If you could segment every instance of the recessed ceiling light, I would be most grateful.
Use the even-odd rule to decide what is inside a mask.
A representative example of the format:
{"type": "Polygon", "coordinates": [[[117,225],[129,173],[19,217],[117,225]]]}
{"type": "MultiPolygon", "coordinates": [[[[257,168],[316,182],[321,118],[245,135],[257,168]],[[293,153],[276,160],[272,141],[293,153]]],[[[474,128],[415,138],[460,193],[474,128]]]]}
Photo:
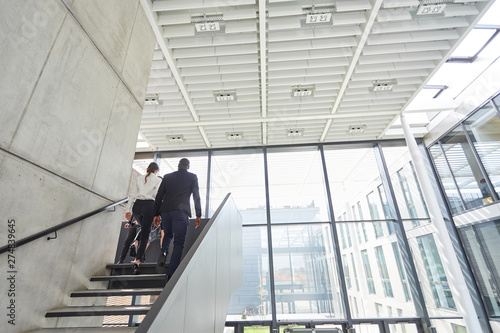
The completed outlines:
{"type": "Polygon", "coordinates": [[[226,91],[222,90],[218,90],[220,91],[214,91],[214,94],[216,101],[221,102],[228,101],[232,101],[236,100],[236,91],[232,90],[226,91]]]}
{"type": "Polygon", "coordinates": [[[444,9],[447,6],[444,4],[432,4],[428,5],[420,5],[417,11],[417,15],[429,15],[438,14],[442,13],[444,9]]]}
{"type": "Polygon", "coordinates": [[[303,134],[303,129],[287,129],[286,132],[287,136],[302,136],[303,134]]]}
{"type": "Polygon", "coordinates": [[[374,92],[387,91],[392,91],[393,87],[396,83],[396,81],[394,80],[376,80],[372,82],[373,84],[373,90],[374,92]]]}
{"type": "Polygon", "coordinates": [[[236,140],[241,139],[243,138],[243,134],[238,132],[226,132],[226,135],[227,139],[232,140],[236,140]]]}
{"type": "Polygon", "coordinates": [[[349,128],[348,129],[349,133],[363,133],[366,128],[366,125],[351,125],[347,127],[349,128]]]}
{"type": "Polygon", "coordinates": [[[313,87],[311,86],[295,86],[293,87],[292,88],[292,96],[296,97],[311,96],[312,96],[313,92],[313,87]]]}
{"type": "Polygon", "coordinates": [[[206,22],[204,23],[196,23],[195,25],[197,33],[198,32],[218,31],[220,30],[220,27],[219,22],[206,22]]]}
{"type": "Polygon", "coordinates": [[[170,141],[168,142],[181,142],[185,141],[183,137],[183,135],[170,135],[168,137],[167,135],[167,139],[170,141]]]}
{"type": "Polygon", "coordinates": [[[332,14],[330,13],[315,13],[313,14],[308,14],[306,17],[306,22],[307,24],[322,23],[330,22],[332,14]]]}
{"type": "Polygon", "coordinates": [[[159,99],[157,94],[147,94],[145,98],[144,105],[159,105],[159,99]]]}

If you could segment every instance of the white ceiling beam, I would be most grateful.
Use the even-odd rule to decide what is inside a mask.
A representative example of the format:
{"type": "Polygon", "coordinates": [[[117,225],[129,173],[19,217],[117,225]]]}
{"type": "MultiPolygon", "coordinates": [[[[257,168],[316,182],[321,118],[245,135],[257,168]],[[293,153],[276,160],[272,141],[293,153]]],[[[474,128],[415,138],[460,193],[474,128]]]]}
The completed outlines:
{"type": "MultiPolygon", "coordinates": [[[[149,6],[151,11],[151,12],[166,11],[170,11],[192,9],[206,9],[213,8],[226,7],[234,5],[226,0],[213,0],[209,1],[199,0],[190,0],[176,1],[162,0],[160,1],[155,1],[153,5],[149,6]]],[[[238,6],[247,5],[251,5],[255,4],[255,0],[238,0],[238,6]]]]}
{"type": "MultiPolygon", "coordinates": [[[[266,0],[259,0],[259,30],[260,52],[260,76],[261,98],[261,116],[263,119],[267,118],[267,29],[266,0]]],[[[263,145],[267,145],[267,127],[263,122],[262,127],[262,141],[263,145]]]]}
{"type": "MultiPolygon", "coordinates": [[[[383,2],[383,0],[374,0],[372,11],[371,9],[370,15],[364,28],[362,35],[359,37],[357,46],[353,56],[347,72],[345,76],[331,112],[332,115],[336,113],[349,82],[358,61],[361,55],[363,49],[366,43],[371,30],[383,2]]],[[[327,135],[333,119],[329,119],[326,124],[319,141],[322,142],[324,141],[327,135]]]]}
{"type": "MultiPolygon", "coordinates": [[[[367,123],[372,116],[375,119],[382,116],[393,116],[399,112],[398,110],[393,110],[391,111],[379,111],[365,112],[367,111],[359,112],[350,112],[345,114],[341,113],[333,114],[311,115],[303,116],[303,115],[260,118],[229,119],[208,121],[200,121],[195,125],[200,126],[231,125],[263,123],[290,122],[295,121],[318,120],[329,120],[347,118],[363,118],[367,123]]],[[[167,123],[145,124],[141,125],[141,129],[146,131],[149,129],[172,128],[178,128],[193,127],[193,122],[179,122],[175,123],[169,122],[167,123]]]]}
{"type": "MultiPolygon", "coordinates": [[[[195,122],[199,122],[199,118],[191,101],[188,93],[184,85],[177,69],[175,65],[175,62],[172,56],[165,40],[163,37],[162,30],[160,26],[158,26],[158,16],[153,10],[153,5],[151,0],[140,0],[146,15],[158,42],[174,78],[181,92],[188,107],[192,117],[195,122]]],[[[198,126],[199,131],[204,141],[207,148],[211,148],[211,145],[202,126],[198,126]]],[[[159,3],[159,1],[155,1],[155,5],[159,3]]]]}

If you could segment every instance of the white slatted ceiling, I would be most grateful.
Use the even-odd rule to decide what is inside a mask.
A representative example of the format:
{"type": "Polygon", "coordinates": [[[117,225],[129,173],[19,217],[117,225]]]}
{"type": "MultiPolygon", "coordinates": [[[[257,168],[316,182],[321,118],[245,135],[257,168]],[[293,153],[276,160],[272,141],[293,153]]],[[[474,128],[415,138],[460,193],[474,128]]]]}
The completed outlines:
{"type": "Polygon", "coordinates": [[[484,6],[473,1],[462,4],[447,4],[444,13],[438,17],[415,15],[419,0],[396,0],[374,1],[375,9],[369,0],[328,0],[316,5],[336,9],[329,24],[306,24],[304,10],[310,10],[313,1],[299,0],[271,0],[263,2],[267,15],[260,15],[258,0],[239,0],[237,4],[223,0],[158,0],[151,3],[152,12],[158,19],[154,23],[161,33],[168,50],[167,55],[158,45],[155,51],[147,92],[158,95],[163,105],[145,107],[141,131],[156,149],[196,149],[210,147],[237,147],[249,145],[319,142],[322,132],[326,129],[325,141],[346,141],[378,138],[444,59],[484,6]],[[192,20],[204,16],[218,16],[221,31],[197,33],[192,20]],[[372,92],[373,80],[395,79],[393,92],[372,92]],[[292,97],[292,85],[313,85],[312,97],[292,97]],[[236,90],[236,101],[216,102],[214,96],[216,90],[236,90]],[[354,54],[372,11],[378,12],[374,21],[368,26],[366,43],[359,54],[354,54]],[[349,122],[362,122],[368,127],[360,136],[346,133],[349,122]],[[265,61],[267,93],[263,102],[261,94],[261,61],[265,61]],[[285,130],[294,127],[305,129],[302,136],[288,137],[285,130]],[[228,140],[224,133],[229,131],[240,131],[244,138],[239,140],[228,140]],[[180,143],[169,143],[166,135],[183,135],[186,140],[180,143]],[[259,32],[259,21],[265,19],[266,32],[259,32]],[[264,102],[268,119],[262,118],[261,108],[264,102]],[[176,77],[168,67],[169,60],[175,67],[176,77]],[[329,128],[324,126],[329,119],[333,119],[329,128]],[[260,59],[260,54],[265,54],[267,59],[260,59]],[[197,123],[191,111],[200,119],[197,123]],[[260,37],[265,37],[266,41],[261,44],[260,37]],[[347,70],[354,64],[352,72],[347,70]],[[261,46],[267,48],[261,53],[261,46]]]}

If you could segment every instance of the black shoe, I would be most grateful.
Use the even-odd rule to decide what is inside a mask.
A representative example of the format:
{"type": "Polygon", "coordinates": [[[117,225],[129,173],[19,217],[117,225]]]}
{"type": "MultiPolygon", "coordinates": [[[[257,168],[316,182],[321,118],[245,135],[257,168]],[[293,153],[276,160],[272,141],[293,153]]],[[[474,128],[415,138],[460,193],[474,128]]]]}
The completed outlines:
{"type": "Polygon", "coordinates": [[[136,264],[138,263],[134,263],[133,266],[133,274],[135,275],[139,275],[140,273],[139,269],[139,265],[136,264]]]}
{"type": "Polygon", "coordinates": [[[170,276],[168,275],[166,275],[165,280],[165,284],[167,284],[170,279],[170,276]]]}
{"type": "Polygon", "coordinates": [[[161,253],[157,261],[156,270],[157,273],[160,274],[165,274],[166,270],[166,253],[161,253]]]}
{"type": "Polygon", "coordinates": [[[122,264],[123,262],[123,260],[121,259],[117,261],[116,264],[122,264]]]}

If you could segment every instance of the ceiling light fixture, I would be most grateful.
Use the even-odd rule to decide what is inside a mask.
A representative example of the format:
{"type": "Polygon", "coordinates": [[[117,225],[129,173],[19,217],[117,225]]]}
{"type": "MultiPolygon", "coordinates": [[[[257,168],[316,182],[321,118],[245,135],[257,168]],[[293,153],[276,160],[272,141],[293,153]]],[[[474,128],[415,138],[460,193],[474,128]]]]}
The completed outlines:
{"type": "Polygon", "coordinates": [[[376,80],[372,82],[373,84],[373,90],[374,92],[387,91],[391,91],[393,90],[393,86],[396,84],[395,80],[376,80]]]}
{"type": "Polygon", "coordinates": [[[171,142],[181,142],[185,141],[183,137],[183,135],[169,135],[171,136],[167,136],[167,137],[170,143],[171,142]]]}
{"type": "Polygon", "coordinates": [[[159,99],[157,94],[147,94],[145,98],[144,105],[159,105],[159,99]]]}
{"type": "Polygon", "coordinates": [[[299,86],[293,86],[292,89],[292,95],[293,97],[297,97],[312,96],[313,92],[313,86],[303,86],[297,85],[299,86]]]}
{"type": "Polygon", "coordinates": [[[332,14],[330,13],[323,13],[321,14],[308,14],[306,17],[306,22],[307,24],[322,23],[330,22],[332,14]]]}
{"type": "Polygon", "coordinates": [[[227,139],[232,140],[236,140],[241,139],[243,138],[243,134],[238,132],[225,132],[227,139]]]}
{"type": "Polygon", "coordinates": [[[419,6],[419,7],[416,14],[419,15],[429,15],[438,14],[442,13],[444,9],[447,6],[444,4],[432,4],[428,5],[423,5],[419,6]]]}
{"type": "Polygon", "coordinates": [[[287,129],[286,132],[287,136],[301,136],[303,135],[303,131],[305,130],[301,129],[287,129]]]}
{"type": "Polygon", "coordinates": [[[236,100],[236,91],[232,90],[227,91],[221,90],[217,91],[214,91],[214,95],[217,102],[234,101],[236,100]]]}
{"type": "Polygon", "coordinates": [[[366,125],[350,125],[348,128],[349,133],[363,133],[365,131],[366,127],[366,125]]]}
{"type": "Polygon", "coordinates": [[[197,33],[198,32],[220,31],[220,27],[219,22],[207,22],[203,23],[196,23],[195,25],[197,33]]]}

